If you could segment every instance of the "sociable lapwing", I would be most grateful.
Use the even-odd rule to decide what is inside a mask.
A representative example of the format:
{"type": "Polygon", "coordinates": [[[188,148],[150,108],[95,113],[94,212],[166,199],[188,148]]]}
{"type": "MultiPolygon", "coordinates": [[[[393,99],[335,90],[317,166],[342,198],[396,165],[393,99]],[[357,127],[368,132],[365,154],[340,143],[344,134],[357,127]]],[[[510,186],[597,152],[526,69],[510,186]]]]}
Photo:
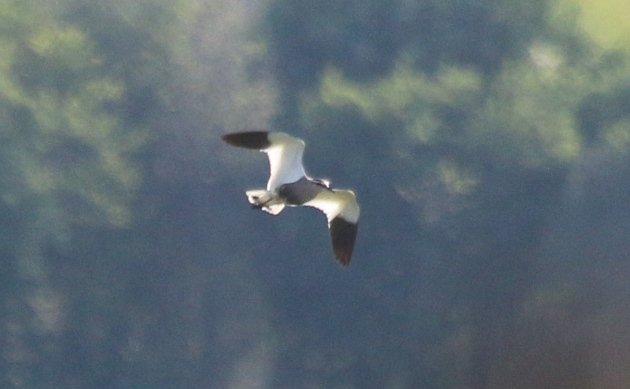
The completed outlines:
{"type": "Polygon", "coordinates": [[[357,233],[360,210],[354,192],[347,190],[332,189],[328,181],[321,179],[315,179],[306,175],[302,162],[305,144],[302,140],[282,132],[251,131],[234,133],[222,135],[222,139],[227,143],[234,146],[258,150],[266,153],[269,159],[270,174],[266,189],[257,189],[245,191],[252,208],[259,209],[276,216],[287,206],[307,206],[319,209],[326,215],[334,253],[336,257],[343,266],[349,265],[357,233]]]}

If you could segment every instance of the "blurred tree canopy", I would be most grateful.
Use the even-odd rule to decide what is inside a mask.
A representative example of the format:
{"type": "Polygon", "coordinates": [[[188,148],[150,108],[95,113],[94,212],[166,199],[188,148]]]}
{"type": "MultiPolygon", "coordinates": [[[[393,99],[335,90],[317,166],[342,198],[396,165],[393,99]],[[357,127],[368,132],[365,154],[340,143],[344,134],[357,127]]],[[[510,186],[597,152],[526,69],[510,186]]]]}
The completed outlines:
{"type": "Polygon", "coordinates": [[[6,0],[0,4],[0,280],[0,381],[1,387],[253,387],[624,388],[628,386],[630,302],[628,255],[630,155],[630,7],[625,2],[473,0],[263,1],[6,0]],[[342,272],[330,257],[324,219],[306,211],[285,211],[279,220],[248,212],[241,193],[246,186],[264,182],[264,157],[222,147],[219,133],[268,127],[293,133],[308,141],[305,162],[315,176],[329,174],[335,187],[354,187],[362,205],[361,230],[353,266],[342,272]]]}

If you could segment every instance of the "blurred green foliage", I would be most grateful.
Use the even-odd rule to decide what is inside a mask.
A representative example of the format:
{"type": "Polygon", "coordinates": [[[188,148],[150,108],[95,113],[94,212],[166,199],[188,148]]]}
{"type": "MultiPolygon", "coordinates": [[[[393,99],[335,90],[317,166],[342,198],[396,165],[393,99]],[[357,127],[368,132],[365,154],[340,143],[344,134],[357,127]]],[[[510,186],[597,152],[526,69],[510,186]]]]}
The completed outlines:
{"type": "Polygon", "coordinates": [[[102,71],[102,60],[89,36],[76,27],[64,25],[45,14],[45,10],[27,7],[16,11],[14,17],[28,21],[10,35],[3,36],[8,48],[3,59],[3,115],[6,119],[4,128],[3,157],[9,169],[10,181],[3,184],[5,204],[32,210],[36,219],[39,206],[51,207],[66,215],[50,231],[53,235],[64,229],[64,225],[79,223],[106,223],[121,226],[129,222],[129,204],[140,181],[139,171],[133,160],[133,154],[146,140],[146,135],[126,125],[114,108],[125,95],[125,84],[102,71]]]}
{"type": "Polygon", "coordinates": [[[582,0],[532,1],[460,0],[312,2],[279,0],[259,1],[6,0],[0,4],[0,381],[0,387],[337,387],[438,388],[627,387],[629,291],[627,285],[630,154],[630,54],[624,1],[608,0],[592,5],[582,0]],[[248,212],[240,191],[265,179],[264,157],[223,147],[219,133],[268,127],[293,133],[307,140],[306,164],[316,177],[328,174],[334,186],[355,188],[362,206],[361,230],[353,266],[346,272],[334,266],[322,215],[287,210],[279,220],[248,212]]]}

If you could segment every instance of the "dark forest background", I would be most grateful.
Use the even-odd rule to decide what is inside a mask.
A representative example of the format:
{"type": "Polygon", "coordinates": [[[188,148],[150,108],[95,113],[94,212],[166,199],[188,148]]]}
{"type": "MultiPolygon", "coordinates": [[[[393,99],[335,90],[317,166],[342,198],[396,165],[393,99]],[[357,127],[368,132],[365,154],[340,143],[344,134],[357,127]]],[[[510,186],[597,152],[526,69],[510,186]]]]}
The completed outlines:
{"type": "Polygon", "coordinates": [[[630,6],[625,1],[547,0],[321,0],[1,0],[0,11],[0,388],[630,388],[630,6]],[[286,131],[307,140],[305,163],[312,176],[330,178],[334,186],[357,191],[363,215],[352,265],[345,270],[334,261],[323,216],[310,209],[286,209],[278,219],[249,209],[242,190],[263,185],[268,175],[264,155],[226,147],[219,139],[224,132],[264,128],[286,131]]]}

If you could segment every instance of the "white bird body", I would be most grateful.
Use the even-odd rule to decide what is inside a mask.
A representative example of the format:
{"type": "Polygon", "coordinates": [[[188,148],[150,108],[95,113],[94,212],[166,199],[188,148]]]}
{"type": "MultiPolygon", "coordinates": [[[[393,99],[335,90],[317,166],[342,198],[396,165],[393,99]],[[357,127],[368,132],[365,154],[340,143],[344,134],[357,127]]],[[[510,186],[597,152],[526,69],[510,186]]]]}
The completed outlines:
{"type": "Polygon", "coordinates": [[[314,179],[307,176],[302,163],[302,159],[305,145],[302,140],[281,132],[253,131],[227,134],[222,137],[225,142],[234,146],[260,150],[268,155],[270,170],[270,174],[266,189],[255,189],[246,191],[247,199],[253,207],[274,215],[278,214],[287,206],[307,206],[319,209],[326,215],[335,254],[340,263],[345,266],[349,264],[351,257],[358,228],[358,221],[360,214],[360,209],[353,191],[330,189],[328,181],[314,179]]]}

